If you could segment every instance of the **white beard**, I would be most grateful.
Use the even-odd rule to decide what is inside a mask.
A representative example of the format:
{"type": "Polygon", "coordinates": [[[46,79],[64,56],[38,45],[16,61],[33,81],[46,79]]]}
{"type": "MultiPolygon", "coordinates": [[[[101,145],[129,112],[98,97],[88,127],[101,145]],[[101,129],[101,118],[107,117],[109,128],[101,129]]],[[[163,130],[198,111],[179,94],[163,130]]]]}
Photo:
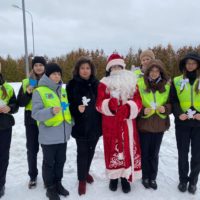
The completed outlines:
{"type": "Polygon", "coordinates": [[[123,101],[127,101],[128,99],[133,98],[136,87],[137,79],[133,72],[126,70],[119,70],[111,72],[110,76],[106,77],[105,77],[100,81],[103,83],[107,86],[108,94],[109,92],[111,96],[121,100],[123,101]]]}

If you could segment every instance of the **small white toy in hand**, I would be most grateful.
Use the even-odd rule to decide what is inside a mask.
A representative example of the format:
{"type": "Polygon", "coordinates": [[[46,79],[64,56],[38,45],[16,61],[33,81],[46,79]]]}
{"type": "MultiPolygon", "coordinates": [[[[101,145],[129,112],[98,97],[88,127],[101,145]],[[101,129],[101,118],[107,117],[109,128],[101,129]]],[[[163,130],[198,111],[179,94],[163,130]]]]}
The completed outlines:
{"type": "Polygon", "coordinates": [[[189,119],[193,119],[194,115],[195,113],[196,115],[196,111],[191,109],[188,109],[187,114],[189,119]]]}
{"type": "Polygon", "coordinates": [[[88,106],[88,102],[89,103],[91,99],[88,98],[88,100],[86,96],[83,96],[82,98],[82,102],[84,106],[88,106]]]}
{"type": "Polygon", "coordinates": [[[0,107],[6,106],[6,103],[2,100],[0,98],[0,107]]]}
{"type": "Polygon", "coordinates": [[[156,110],[157,106],[158,105],[154,102],[151,102],[150,104],[152,109],[155,110],[156,110]]]}

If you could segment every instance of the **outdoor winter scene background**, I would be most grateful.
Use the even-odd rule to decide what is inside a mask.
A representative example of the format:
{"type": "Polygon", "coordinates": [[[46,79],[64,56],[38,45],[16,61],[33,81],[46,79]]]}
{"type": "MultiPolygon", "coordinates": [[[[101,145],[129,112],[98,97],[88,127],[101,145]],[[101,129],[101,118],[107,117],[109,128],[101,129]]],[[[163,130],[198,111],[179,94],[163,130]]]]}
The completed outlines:
{"type": "MultiPolygon", "coordinates": [[[[66,198],[71,200],[77,199],[90,200],[112,200],[116,199],[125,200],[131,199],[140,200],[147,200],[151,199],[158,200],[199,200],[200,196],[200,185],[198,182],[198,190],[196,195],[192,195],[187,192],[185,193],[180,193],[177,188],[178,181],[177,152],[173,117],[171,117],[171,125],[170,130],[165,133],[162,143],[160,153],[160,159],[158,176],[157,180],[158,186],[158,190],[154,191],[153,189],[144,189],[141,183],[141,179],[131,184],[132,188],[131,192],[127,194],[122,193],[120,185],[116,192],[110,191],[108,187],[109,182],[105,174],[105,167],[103,151],[103,143],[101,138],[97,146],[93,162],[91,166],[91,173],[94,177],[95,181],[92,185],[87,184],[87,191],[86,195],[79,196],[77,191],[78,185],[77,177],[76,154],[76,143],[72,137],[68,143],[67,154],[67,159],[64,170],[64,176],[63,183],[69,191],[70,195],[66,198]]],[[[42,156],[40,148],[39,158],[38,159],[39,163],[38,167],[39,171],[38,180],[38,185],[36,189],[28,189],[27,185],[29,180],[27,173],[26,148],[26,141],[24,125],[24,109],[20,108],[18,113],[14,115],[16,120],[16,124],[13,128],[13,135],[11,147],[9,169],[8,167],[6,192],[2,200],[22,200],[20,199],[29,200],[42,200],[46,199],[45,191],[41,174],[42,156]]],[[[20,85],[19,83],[12,83],[16,93],[18,92],[20,85]]],[[[62,196],[61,199],[67,199],[62,196]]]]}
{"type": "MultiPolygon", "coordinates": [[[[97,67],[97,76],[100,80],[104,75],[107,56],[115,51],[124,56],[127,65],[127,69],[132,69],[133,65],[137,66],[140,64],[139,59],[139,55],[141,51],[149,48],[153,50],[156,57],[162,60],[168,73],[173,77],[179,74],[178,63],[183,56],[188,52],[194,50],[200,53],[200,30],[199,26],[200,12],[200,5],[198,0],[170,0],[166,1],[152,0],[75,0],[59,0],[55,1],[41,0],[25,0],[26,9],[33,17],[31,22],[31,16],[26,11],[26,18],[29,64],[34,55],[44,56],[49,61],[55,61],[63,68],[63,80],[65,84],[71,77],[71,72],[75,62],[80,56],[85,55],[90,56],[97,67]],[[33,30],[32,21],[34,25],[33,30]]],[[[91,167],[91,173],[94,178],[94,183],[87,186],[87,191],[86,195],[79,196],[77,192],[78,187],[76,157],[76,144],[73,138],[70,139],[67,146],[67,160],[64,169],[63,185],[69,190],[70,194],[66,199],[101,200],[112,200],[116,199],[125,200],[200,200],[200,181],[198,187],[196,194],[192,195],[188,193],[180,193],[177,188],[178,182],[178,155],[177,151],[173,116],[171,115],[171,125],[169,130],[165,134],[162,143],[160,153],[159,167],[157,180],[158,186],[158,190],[144,189],[140,179],[131,184],[131,192],[127,194],[122,193],[120,185],[116,192],[111,192],[108,187],[109,181],[105,173],[105,168],[103,146],[102,138],[99,140],[91,167]]],[[[5,78],[14,88],[16,95],[21,85],[21,80],[25,78],[24,43],[22,9],[22,0],[1,0],[0,9],[0,60],[2,67],[2,72],[5,78]]],[[[13,130],[9,164],[7,174],[6,191],[1,200],[43,200],[47,199],[41,174],[42,158],[41,148],[38,157],[38,167],[39,171],[37,188],[29,190],[27,185],[29,181],[26,150],[26,140],[24,124],[24,108],[20,108],[17,114],[14,115],[15,119],[15,124],[13,130]]]]}

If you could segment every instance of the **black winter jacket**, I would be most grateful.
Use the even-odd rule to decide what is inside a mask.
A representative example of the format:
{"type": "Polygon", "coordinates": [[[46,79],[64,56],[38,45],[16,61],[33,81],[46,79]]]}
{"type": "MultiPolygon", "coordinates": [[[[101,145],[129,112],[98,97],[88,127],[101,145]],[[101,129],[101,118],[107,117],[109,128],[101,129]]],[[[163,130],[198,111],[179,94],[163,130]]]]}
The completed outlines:
{"type": "Polygon", "coordinates": [[[70,109],[73,119],[74,117],[75,124],[72,129],[72,136],[77,139],[84,140],[89,140],[98,139],[98,137],[102,135],[101,126],[101,114],[96,111],[96,107],[97,89],[99,81],[96,78],[92,77],[88,80],[85,80],[79,77],[80,76],[76,76],[71,80],[70,80],[66,87],[67,92],[70,105],[70,109]],[[90,99],[90,101],[86,107],[85,111],[82,113],[79,112],[78,107],[79,105],[83,105],[82,101],[82,97],[83,97],[85,96],[90,99]]]}

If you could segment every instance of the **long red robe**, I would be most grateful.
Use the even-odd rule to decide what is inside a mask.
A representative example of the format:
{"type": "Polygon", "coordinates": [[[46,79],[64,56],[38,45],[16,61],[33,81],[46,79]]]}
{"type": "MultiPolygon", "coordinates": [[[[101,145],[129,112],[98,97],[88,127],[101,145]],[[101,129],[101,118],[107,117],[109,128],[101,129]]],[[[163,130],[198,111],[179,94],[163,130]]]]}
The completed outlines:
{"type": "Polygon", "coordinates": [[[110,110],[108,105],[110,98],[110,93],[106,83],[101,82],[99,85],[98,90],[97,104],[96,105],[98,111],[102,113],[102,125],[104,148],[104,154],[105,158],[106,170],[108,178],[113,179],[123,177],[131,181],[141,177],[141,155],[138,134],[136,127],[136,123],[135,119],[142,107],[141,98],[137,89],[137,87],[135,91],[133,98],[129,99],[122,104],[128,104],[130,107],[130,113],[129,117],[119,124],[119,122],[114,114],[110,110]],[[123,157],[119,151],[119,142],[123,147],[123,157]],[[120,130],[122,138],[121,136],[122,141],[118,141],[120,140],[118,136],[120,130]]]}

